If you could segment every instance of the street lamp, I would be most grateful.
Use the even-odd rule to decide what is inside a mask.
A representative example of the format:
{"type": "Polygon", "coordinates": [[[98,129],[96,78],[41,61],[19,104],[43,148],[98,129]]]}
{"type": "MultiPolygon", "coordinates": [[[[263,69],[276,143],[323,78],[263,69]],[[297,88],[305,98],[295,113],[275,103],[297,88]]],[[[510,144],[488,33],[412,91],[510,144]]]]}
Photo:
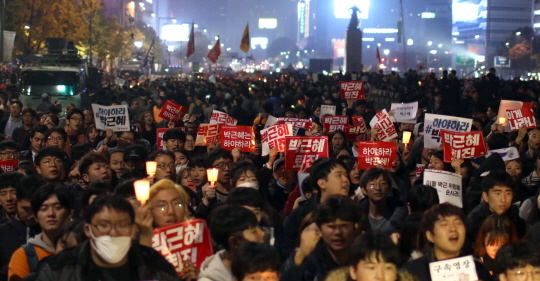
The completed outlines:
{"type": "Polygon", "coordinates": [[[384,52],[384,54],[388,56],[390,51],[388,50],[390,49],[385,49],[384,52]]]}
{"type": "Polygon", "coordinates": [[[475,39],[479,39],[480,35],[475,35],[475,39]]]}
{"type": "Polygon", "coordinates": [[[173,17],[158,17],[158,38],[162,38],[160,37],[161,33],[161,23],[160,23],[162,19],[168,20],[172,20],[173,23],[176,23],[176,19],[173,17]]]}
{"type": "Polygon", "coordinates": [[[441,47],[444,45],[440,44],[438,46],[439,48],[443,48],[441,47]]]}
{"type": "Polygon", "coordinates": [[[518,31],[517,33],[516,31],[516,36],[520,36],[521,34],[522,33],[518,31]]]}
{"type": "Polygon", "coordinates": [[[174,46],[173,45],[169,45],[167,48],[168,52],[174,52],[174,46]]]}
{"type": "Polygon", "coordinates": [[[434,43],[431,41],[430,41],[428,42],[428,46],[430,46],[434,43]]]}

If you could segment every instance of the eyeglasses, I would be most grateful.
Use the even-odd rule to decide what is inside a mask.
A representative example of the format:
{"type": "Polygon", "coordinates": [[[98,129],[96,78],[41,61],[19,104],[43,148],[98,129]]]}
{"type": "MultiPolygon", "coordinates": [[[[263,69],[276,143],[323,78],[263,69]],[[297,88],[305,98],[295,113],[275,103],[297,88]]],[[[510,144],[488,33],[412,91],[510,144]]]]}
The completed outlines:
{"type": "Polygon", "coordinates": [[[377,187],[385,188],[388,187],[388,183],[384,182],[379,183],[369,184],[367,186],[369,189],[373,189],[377,187]]]}
{"type": "Polygon", "coordinates": [[[80,118],[71,118],[69,119],[77,122],[81,122],[84,120],[80,118]]]}
{"type": "Polygon", "coordinates": [[[186,143],[195,143],[195,139],[189,139],[191,140],[186,140],[186,143]]]}
{"type": "Polygon", "coordinates": [[[44,164],[46,166],[55,166],[63,163],[63,161],[59,159],[54,159],[56,160],[46,160],[43,162],[41,163],[44,164]]]}
{"type": "Polygon", "coordinates": [[[5,152],[1,152],[0,155],[4,156],[5,157],[15,156],[19,153],[16,151],[3,151],[5,152]]]}
{"type": "Polygon", "coordinates": [[[49,142],[50,141],[54,141],[53,142],[57,141],[59,142],[64,140],[63,137],[55,137],[57,138],[53,137],[48,137],[49,142]]]}
{"type": "Polygon", "coordinates": [[[520,270],[514,273],[506,273],[507,275],[511,275],[515,277],[516,280],[521,281],[527,280],[527,277],[530,273],[531,275],[533,280],[540,280],[540,270],[528,271],[522,270],[524,271],[520,270]]]}
{"type": "Polygon", "coordinates": [[[92,224],[98,231],[99,233],[104,235],[110,233],[112,229],[115,229],[118,234],[129,235],[131,234],[132,228],[132,223],[123,222],[121,223],[116,224],[104,223],[92,224]]]}
{"type": "Polygon", "coordinates": [[[184,141],[177,139],[170,139],[166,142],[172,141],[171,142],[175,143],[175,142],[179,144],[184,143],[184,141]]]}
{"type": "Polygon", "coordinates": [[[134,138],[130,138],[118,137],[121,139],[127,142],[130,142],[128,143],[134,142],[134,138]]]}
{"type": "Polygon", "coordinates": [[[175,164],[171,163],[172,164],[161,164],[157,165],[157,169],[158,168],[161,170],[167,170],[165,169],[170,168],[170,170],[174,170],[175,168],[175,164]]]}
{"type": "Polygon", "coordinates": [[[153,209],[163,212],[166,212],[170,205],[173,209],[174,210],[178,210],[183,208],[184,206],[184,204],[180,202],[172,202],[170,203],[162,203],[158,205],[153,207],[153,209]]]}
{"type": "Polygon", "coordinates": [[[216,165],[213,166],[214,168],[218,168],[220,170],[225,170],[225,168],[231,169],[230,168],[232,167],[233,163],[231,162],[229,163],[220,163],[216,165]]]}

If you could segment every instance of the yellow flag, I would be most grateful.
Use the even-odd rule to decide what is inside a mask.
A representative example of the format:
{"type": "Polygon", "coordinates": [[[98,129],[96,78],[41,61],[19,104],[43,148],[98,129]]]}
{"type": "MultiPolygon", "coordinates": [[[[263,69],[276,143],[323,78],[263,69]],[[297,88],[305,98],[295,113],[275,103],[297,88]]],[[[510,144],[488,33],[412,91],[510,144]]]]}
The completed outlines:
{"type": "Polygon", "coordinates": [[[250,47],[249,27],[249,23],[248,23],[245,28],[242,38],[241,42],[240,49],[246,53],[249,51],[250,47]]]}

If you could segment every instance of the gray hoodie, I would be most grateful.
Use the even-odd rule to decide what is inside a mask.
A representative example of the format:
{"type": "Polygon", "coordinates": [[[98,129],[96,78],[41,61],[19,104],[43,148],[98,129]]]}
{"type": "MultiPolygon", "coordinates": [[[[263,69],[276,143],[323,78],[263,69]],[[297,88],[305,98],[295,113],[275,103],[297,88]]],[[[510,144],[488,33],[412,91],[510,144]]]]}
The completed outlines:
{"type": "Polygon", "coordinates": [[[42,233],[41,233],[32,238],[31,237],[28,241],[28,244],[31,244],[42,248],[46,250],[47,251],[55,253],[55,249],[50,248],[43,240],[42,237],[42,233]]]}
{"type": "Polygon", "coordinates": [[[201,268],[198,280],[201,281],[233,281],[233,276],[231,272],[226,268],[223,262],[224,255],[226,250],[222,250],[211,256],[205,259],[201,266],[201,268]]]}

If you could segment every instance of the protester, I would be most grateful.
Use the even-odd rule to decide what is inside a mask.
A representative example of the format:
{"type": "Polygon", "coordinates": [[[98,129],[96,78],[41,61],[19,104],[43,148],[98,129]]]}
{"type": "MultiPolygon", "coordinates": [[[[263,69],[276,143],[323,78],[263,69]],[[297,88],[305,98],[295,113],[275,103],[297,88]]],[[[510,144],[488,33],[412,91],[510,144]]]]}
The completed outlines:
{"type": "Polygon", "coordinates": [[[538,246],[521,240],[520,242],[509,244],[502,247],[498,253],[495,262],[495,266],[497,270],[496,274],[498,275],[499,280],[504,281],[531,280],[540,280],[540,259],[538,255],[538,246]]]}

